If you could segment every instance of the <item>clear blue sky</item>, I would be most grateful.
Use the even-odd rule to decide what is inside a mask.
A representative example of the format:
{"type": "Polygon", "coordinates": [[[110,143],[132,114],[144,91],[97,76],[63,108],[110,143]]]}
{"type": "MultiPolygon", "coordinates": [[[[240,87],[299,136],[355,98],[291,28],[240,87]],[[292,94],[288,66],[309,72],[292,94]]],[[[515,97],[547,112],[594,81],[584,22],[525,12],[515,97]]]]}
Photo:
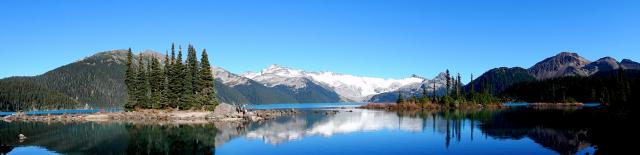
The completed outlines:
{"type": "Polygon", "coordinates": [[[592,60],[605,56],[611,56],[619,60],[626,57],[640,62],[640,1],[591,0],[482,0],[444,0],[438,1],[414,0],[288,0],[162,1],[88,1],[84,0],[70,1],[2,0],[0,4],[0,52],[2,56],[0,63],[0,77],[19,75],[36,75],[101,51],[131,47],[136,51],[150,49],[164,52],[174,42],[181,44],[193,43],[198,49],[207,48],[214,65],[223,67],[233,72],[256,71],[275,63],[291,67],[314,71],[330,71],[360,75],[398,78],[416,74],[430,78],[447,68],[466,77],[471,73],[478,75],[491,68],[503,66],[516,66],[529,67],[538,61],[562,51],[574,51],[592,60]]]}

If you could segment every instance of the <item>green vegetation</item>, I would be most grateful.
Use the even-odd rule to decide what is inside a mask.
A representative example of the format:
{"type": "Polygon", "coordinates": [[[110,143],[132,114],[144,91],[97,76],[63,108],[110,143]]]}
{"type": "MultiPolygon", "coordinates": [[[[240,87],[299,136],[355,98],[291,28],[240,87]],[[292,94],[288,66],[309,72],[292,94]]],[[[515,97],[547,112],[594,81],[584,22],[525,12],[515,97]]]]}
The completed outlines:
{"type": "Polygon", "coordinates": [[[159,61],[156,57],[152,57],[145,61],[141,55],[137,64],[134,64],[133,55],[130,49],[128,50],[125,77],[125,82],[127,87],[128,99],[125,105],[125,110],[142,109],[162,109],[166,108],[185,109],[202,109],[213,110],[217,104],[217,100],[215,96],[214,78],[211,73],[209,60],[206,50],[202,51],[201,61],[197,61],[195,48],[191,45],[188,46],[187,58],[186,62],[182,62],[182,48],[179,47],[177,59],[175,56],[175,45],[172,45],[171,52],[171,58],[165,57],[165,67],[160,67],[159,61]]]}
{"type": "Polygon", "coordinates": [[[124,77],[126,50],[118,50],[114,51],[102,52],[86,58],[57,68],[40,75],[28,77],[15,77],[5,78],[0,80],[0,111],[24,111],[38,109],[61,109],[82,108],[86,105],[93,107],[117,107],[122,105],[126,102],[127,98],[126,86],[124,84],[124,77]]]}
{"type": "Polygon", "coordinates": [[[501,92],[508,87],[514,84],[524,82],[534,81],[536,80],[526,69],[518,67],[509,68],[503,67],[492,69],[479,76],[477,79],[473,79],[473,76],[471,82],[465,86],[465,90],[472,90],[476,92],[483,92],[488,91],[488,93],[497,94],[501,92]]]}
{"type": "Polygon", "coordinates": [[[11,111],[33,109],[51,109],[74,108],[80,105],[77,101],[70,98],[66,95],[42,86],[33,81],[28,78],[18,77],[14,77],[0,80],[0,111],[11,111]]]}
{"type": "Polygon", "coordinates": [[[632,94],[640,94],[640,73],[636,70],[613,70],[615,71],[604,72],[588,77],[569,77],[557,78],[539,81],[534,81],[515,84],[505,90],[502,95],[510,98],[527,102],[562,103],[570,103],[581,102],[585,103],[592,102],[596,102],[613,105],[617,103],[621,105],[640,101],[640,97],[632,94]]]}
{"type": "MultiPolygon", "coordinates": [[[[421,96],[414,95],[409,98],[407,98],[401,93],[398,94],[398,99],[396,103],[401,106],[400,109],[407,109],[412,107],[427,108],[439,106],[440,107],[449,107],[472,106],[479,104],[484,105],[488,105],[497,104],[501,103],[502,100],[490,93],[491,88],[490,84],[484,85],[480,85],[481,87],[479,92],[477,92],[473,89],[469,89],[467,92],[463,87],[461,81],[461,75],[457,74],[454,78],[447,69],[445,72],[446,78],[446,84],[445,91],[444,95],[440,96],[436,95],[436,89],[433,90],[430,97],[427,87],[423,87],[421,96]]],[[[433,87],[435,89],[435,83],[433,87]]]]}

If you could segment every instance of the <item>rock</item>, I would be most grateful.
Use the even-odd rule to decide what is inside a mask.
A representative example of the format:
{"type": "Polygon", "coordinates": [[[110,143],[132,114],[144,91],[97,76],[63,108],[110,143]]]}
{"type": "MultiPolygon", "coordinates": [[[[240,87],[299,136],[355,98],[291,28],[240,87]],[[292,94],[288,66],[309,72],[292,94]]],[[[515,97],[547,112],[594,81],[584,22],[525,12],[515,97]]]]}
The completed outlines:
{"type": "Polygon", "coordinates": [[[251,121],[255,121],[253,122],[258,121],[264,120],[264,118],[256,116],[250,116],[249,119],[251,121]]]}
{"type": "Polygon", "coordinates": [[[240,118],[242,117],[242,113],[239,112],[237,107],[229,104],[223,103],[222,103],[217,106],[216,107],[213,113],[213,117],[216,118],[240,118]]]}

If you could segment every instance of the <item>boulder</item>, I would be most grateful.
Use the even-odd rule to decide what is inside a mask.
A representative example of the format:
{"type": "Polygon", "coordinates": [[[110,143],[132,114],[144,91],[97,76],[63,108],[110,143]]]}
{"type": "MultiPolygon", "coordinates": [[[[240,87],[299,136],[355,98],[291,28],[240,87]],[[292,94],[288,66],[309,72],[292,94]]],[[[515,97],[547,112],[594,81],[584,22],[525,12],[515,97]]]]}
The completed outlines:
{"type": "Polygon", "coordinates": [[[213,117],[216,118],[241,118],[243,114],[240,112],[239,112],[237,107],[236,106],[224,103],[222,103],[217,106],[216,107],[213,113],[213,117]]]}

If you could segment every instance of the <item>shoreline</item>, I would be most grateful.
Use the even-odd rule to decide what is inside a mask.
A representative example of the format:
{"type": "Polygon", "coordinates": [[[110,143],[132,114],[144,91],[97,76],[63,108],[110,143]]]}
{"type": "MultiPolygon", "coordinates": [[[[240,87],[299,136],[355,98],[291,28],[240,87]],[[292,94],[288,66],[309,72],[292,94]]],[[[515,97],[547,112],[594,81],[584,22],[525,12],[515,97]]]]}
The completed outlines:
{"type": "MultiPolygon", "coordinates": [[[[253,110],[243,109],[237,106],[223,103],[217,106],[214,111],[192,110],[178,110],[166,109],[162,110],[152,109],[140,109],[135,111],[125,112],[103,112],[75,114],[58,114],[36,115],[27,115],[23,112],[19,112],[15,114],[2,117],[2,120],[6,122],[21,121],[46,122],[60,122],[64,123],[83,122],[118,122],[141,123],[181,124],[203,124],[219,122],[256,122],[275,119],[282,116],[290,116],[299,113],[299,110],[289,109],[269,109],[253,110]]],[[[401,104],[391,103],[368,103],[354,108],[360,109],[398,111],[433,110],[467,110],[490,109],[502,109],[511,108],[511,106],[500,104],[489,104],[485,105],[477,104],[455,104],[451,106],[429,103],[422,104],[414,103],[405,103],[401,104]]],[[[585,105],[584,103],[529,103],[527,106],[535,108],[550,108],[581,107],[585,105]]]]}
{"type": "Polygon", "coordinates": [[[357,108],[364,109],[368,109],[391,110],[442,110],[459,109],[463,110],[482,109],[499,109],[506,108],[508,107],[501,104],[490,104],[486,105],[476,104],[460,104],[452,106],[446,106],[438,104],[428,103],[421,103],[423,104],[415,103],[405,103],[401,104],[393,103],[368,103],[357,108]]]}
{"type": "Polygon", "coordinates": [[[252,110],[242,109],[236,106],[225,104],[219,104],[214,111],[190,110],[171,110],[143,109],[127,112],[101,112],[86,114],[37,115],[26,115],[23,113],[19,113],[2,117],[3,121],[7,122],[20,121],[47,122],[66,122],[70,123],[75,122],[119,122],[142,123],[156,123],[179,124],[203,124],[219,122],[255,122],[274,119],[281,116],[289,116],[299,113],[298,111],[293,109],[269,110],[252,110]]]}
{"type": "Polygon", "coordinates": [[[578,102],[576,103],[551,103],[543,102],[539,102],[537,103],[530,103],[531,106],[538,107],[568,107],[566,106],[580,107],[586,105],[583,103],[578,102]]]}
{"type": "MultiPolygon", "coordinates": [[[[391,110],[463,110],[486,109],[504,109],[512,107],[508,106],[501,103],[499,104],[488,104],[484,105],[480,104],[458,104],[451,106],[446,106],[438,104],[428,103],[405,103],[401,104],[393,103],[368,103],[356,108],[363,109],[391,110]]],[[[536,108],[553,107],[582,107],[586,104],[582,103],[529,103],[525,106],[536,108]]]]}

